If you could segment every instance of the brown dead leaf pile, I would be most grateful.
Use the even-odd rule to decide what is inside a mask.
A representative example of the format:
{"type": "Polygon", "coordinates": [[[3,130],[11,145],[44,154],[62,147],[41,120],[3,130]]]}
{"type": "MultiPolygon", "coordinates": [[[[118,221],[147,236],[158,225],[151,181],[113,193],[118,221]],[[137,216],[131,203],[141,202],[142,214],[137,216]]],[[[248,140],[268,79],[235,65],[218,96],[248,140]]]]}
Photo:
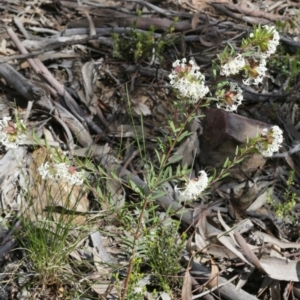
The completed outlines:
{"type": "MultiPolygon", "coordinates": [[[[182,115],[171,103],[177,98],[171,89],[168,78],[172,64],[177,58],[194,57],[209,82],[213,84],[212,63],[228,42],[237,46],[256,24],[282,24],[281,44],[290,50],[291,57],[299,51],[299,1],[208,1],[196,0],[146,1],[141,0],[123,1],[8,0],[0,2],[0,118],[13,114],[21,116],[27,123],[27,128],[46,144],[58,149],[68,150],[72,157],[89,158],[96,169],[99,165],[110,175],[102,181],[103,197],[110,197],[117,211],[135,195],[129,195],[121,183],[130,180],[149,193],[144,175],[144,161],[140,159],[136,144],[132,143],[132,137],[144,138],[147,145],[147,158],[155,163],[156,137],[164,141],[172,132],[168,124],[168,117],[178,124],[182,121],[182,115]],[[132,27],[145,36],[153,29],[153,46],[140,57],[130,43],[132,27]],[[152,49],[158,40],[164,41],[165,45],[159,54],[152,49]],[[122,48],[117,54],[116,44],[122,48]],[[121,144],[126,146],[119,153],[121,144]]],[[[258,154],[244,161],[229,176],[212,186],[208,195],[186,207],[185,213],[178,214],[184,226],[189,227],[189,239],[186,252],[182,258],[183,273],[174,275],[183,277],[182,292],[172,295],[178,299],[270,299],[300,299],[299,236],[299,186],[300,182],[299,155],[288,150],[300,140],[299,127],[299,74],[288,88],[289,75],[281,74],[281,69],[271,68],[268,80],[256,90],[244,86],[244,101],[239,115],[218,110],[213,107],[197,111],[200,116],[187,125],[192,134],[173,149],[171,160],[182,157],[177,163],[191,167],[196,171],[205,168],[209,171],[220,170],[227,157],[232,159],[237,145],[242,145],[246,137],[254,137],[257,129],[277,124],[284,130],[285,142],[282,153],[268,161],[258,154]],[[279,219],[267,202],[270,196],[278,202],[282,201],[290,169],[295,172],[293,189],[297,204],[291,213],[296,221],[279,219]]],[[[14,251],[18,246],[13,234],[21,228],[20,218],[30,212],[24,191],[31,191],[40,212],[47,211],[47,199],[34,171],[42,155],[36,148],[45,150],[31,134],[24,146],[15,151],[0,148],[1,214],[2,218],[0,248],[1,268],[0,299],[67,299],[66,292],[73,284],[37,286],[32,289],[10,277],[11,267],[18,265],[20,258],[14,251]]],[[[112,272],[128,267],[128,259],[118,246],[127,233],[120,229],[114,215],[108,215],[108,201],[96,206],[93,197],[80,188],[63,192],[52,209],[54,220],[63,211],[75,213],[74,226],[82,225],[91,220],[92,229],[70,255],[77,262],[89,261],[83,271],[82,281],[90,286],[83,299],[116,299],[118,294],[113,285],[112,272]],[[80,197],[79,206],[73,205],[80,197]],[[71,199],[65,195],[73,192],[71,199]],[[105,236],[99,232],[111,233],[105,236]]],[[[169,183],[170,193],[156,199],[162,210],[171,206],[176,213],[183,206],[173,198],[173,183],[169,183]]],[[[21,268],[29,273],[30,265],[21,268]]],[[[144,295],[153,300],[151,292],[144,295]]],[[[162,294],[162,299],[170,299],[168,295],[162,294]]],[[[70,268],[75,275],[75,263],[70,268]]],[[[90,176],[92,189],[94,177],[90,176]]]]}

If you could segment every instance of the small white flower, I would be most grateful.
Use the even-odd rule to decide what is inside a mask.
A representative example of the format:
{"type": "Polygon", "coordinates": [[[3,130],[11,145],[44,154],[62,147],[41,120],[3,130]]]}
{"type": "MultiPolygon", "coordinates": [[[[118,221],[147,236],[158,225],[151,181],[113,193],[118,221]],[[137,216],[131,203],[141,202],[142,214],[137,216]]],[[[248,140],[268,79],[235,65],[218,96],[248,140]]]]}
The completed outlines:
{"type": "Polygon", "coordinates": [[[47,179],[47,176],[49,180],[50,178],[50,176],[52,180],[53,178],[52,174],[49,174],[48,176],[49,171],[49,167],[50,167],[48,162],[44,163],[38,168],[39,175],[40,174],[42,178],[43,179],[47,179]]]}
{"type": "Polygon", "coordinates": [[[243,99],[243,95],[242,90],[236,83],[232,82],[229,83],[230,87],[225,90],[223,89],[217,92],[216,97],[217,97],[219,101],[216,106],[220,109],[223,109],[230,112],[236,111],[238,107],[242,103],[243,99]]]}
{"type": "Polygon", "coordinates": [[[12,148],[18,148],[19,145],[23,144],[26,140],[26,136],[24,133],[24,129],[25,131],[26,127],[23,122],[23,120],[18,121],[18,123],[14,123],[11,119],[11,117],[4,117],[3,120],[0,120],[0,143],[4,145],[7,149],[12,148]]]}
{"type": "Polygon", "coordinates": [[[71,166],[68,166],[67,169],[67,173],[66,171],[65,177],[66,181],[67,181],[72,185],[81,185],[83,183],[84,171],[76,171],[76,168],[71,166]]]}
{"type": "Polygon", "coordinates": [[[61,182],[59,181],[64,181],[71,185],[81,185],[83,182],[84,171],[77,172],[75,167],[70,166],[65,163],[55,163],[49,164],[49,162],[46,162],[39,167],[38,170],[43,179],[47,180],[61,182]]]}
{"type": "Polygon", "coordinates": [[[261,137],[262,141],[258,141],[255,146],[260,153],[264,156],[266,157],[270,157],[274,154],[272,153],[278,152],[281,145],[283,141],[283,133],[281,129],[277,126],[273,126],[269,129],[266,129],[266,128],[262,130],[261,137]]]}
{"type": "Polygon", "coordinates": [[[248,78],[244,80],[243,79],[243,83],[246,85],[249,85],[254,84],[252,85],[257,85],[260,83],[262,83],[263,79],[266,75],[267,68],[266,67],[266,61],[263,57],[259,62],[253,61],[251,65],[250,63],[250,70],[246,70],[246,75],[248,78]]]}
{"type": "Polygon", "coordinates": [[[220,75],[224,76],[228,76],[238,74],[245,65],[245,61],[244,57],[240,54],[236,54],[238,55],[230,61],[221,66],[221,68],[220,75]]]}
{"type": "Polygon", "coordinates": [[[264,52],[260,51],[261,53],[261,57],[265,58],[269,58],[268,57],[276,52],[276,49],[279,44],[280,36],[278,32],[275,28],[274,26],[268,27],[270,26],[266,25],[262,27],[265,29],[266,29],[268,33],[272,33],[272,37],[268,42],[268,46],[267,44],[268,49],[265,51],[264,52]]]}
{"type": "Polygon", "coordinates": [[[275,28],[274,26],[270,26],[266,25],[262,27],[264,28],[264,33],[262,33],[264,36],[265,41],[260,41],[259,37],[257,42],[255,38],[254,39],[254,34],[250,34],[250,38],[254,40],[251,41],[255,44],[249,49],[253,51],[251,55],[254,59],[258,60],[262,59],[266,59],[276,52],[276,49],[279,44],[280,38],[280,36],[278,32],[275,28]],[[266,34],[270,36],[269,38],[265,36],[266,34]]]}
{"type": "Polygon", "coordinates": [[[180,191],[180,190],[176,185],[175,187],[175,191],[179,194],[181,202],[182,201],[184,201],[196,199],[206,188],[208,185],[208,177],[205,171],[200,171],[199,174],[199,178],[189,179],[185,189],[184,191],[180,191]]]}
{"type": "Polygon", "coordinates": [[[188,64],[186,64],[186,59],[184,58],[181,60],[176,60],[173,64],[173,68],[172,72],[169,76],[170,80],[170,84],[176,89],[177,89],[182,96],[189,98],[190,103],[196,103],[200,99],[204,97],[209,91],[208,87],[205,84],[205,76],[199,71],[200,69],[193,60],[190,60],[188,64]]]}

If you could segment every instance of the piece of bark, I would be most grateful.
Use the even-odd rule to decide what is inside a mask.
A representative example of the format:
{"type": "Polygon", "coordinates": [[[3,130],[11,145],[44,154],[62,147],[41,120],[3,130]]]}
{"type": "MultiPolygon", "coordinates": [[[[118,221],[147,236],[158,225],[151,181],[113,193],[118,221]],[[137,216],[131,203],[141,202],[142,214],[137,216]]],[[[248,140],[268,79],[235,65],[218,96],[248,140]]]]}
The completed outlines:
{"type": "MultiPolygon", "coordinates": [[[[206,116],[203,121],[203,134],[200,139],[200,147],[201,153],[199,157],[201,164],[208,167],[221,168],[228,157],[231,161],[234,157],[237,146],[242,147],[245,143],[247,139],[255,138],[262,129],[271,127],[271,125],[252,119],[244,117],[240,115],[228,112],[224,110],[216,109],[209,109],[205,112],[206,116]]],[[[234,177],[241,179],[240,176],[244,177],[245,174],[249,176],[259,168],[264,166],[266,159],[261,154],[255,153],[248,157],[239,165],[234,170],[239,170],[237,173],[231,172],[234,177]]]]}

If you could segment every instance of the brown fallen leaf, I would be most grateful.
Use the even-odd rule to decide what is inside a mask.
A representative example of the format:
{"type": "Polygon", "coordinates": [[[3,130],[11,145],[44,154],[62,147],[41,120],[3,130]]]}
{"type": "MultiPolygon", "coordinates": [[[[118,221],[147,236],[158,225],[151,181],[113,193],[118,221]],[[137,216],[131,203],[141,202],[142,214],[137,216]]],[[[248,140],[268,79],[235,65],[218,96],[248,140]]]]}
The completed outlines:
{"type": "Polygon", "coordinates": [[[182,287],[182,291],[181,294],[182,300],[192,300],[192,281],[191,276],[189,270],[186,270],[182,287]]]}
{"type": "Polygon", "coordinates": [[[214,287],[218,286],[218,278],[219,270],[217,264],[213,261],[215,260],[211,259],[211,270],[210,279],[207,285],[208,288],[211,289],[214,287]]]}
{"type": "Polygon", "coordinates": [[[195,30],[199,21],[199,18],[201,14],[200,12],[196,13],[195,13],[191,21],[191,26],[193,30],[195,30]]]}
{"type": "Polygon", "coordinates": [[[38,171],[41,164],[45,162],[50,155],[50,151],[45,147],[41,147],[33,152],[32,157],[32,161],[29,167],[29,172],[31,177],[32,183],[31,187],[29,191],[33,204],[28,211],[25,212],[25,216],[37,218],[43,215],[44,209],[49,211],[49,207],[53,213],[54,219],[59,219],[62,221],[62,215],[57,212],[55,208],[62,208],[61,211],[65,209],[71,213],[63,216],[63,220],[65,217],[69,223],[70,219],[73,224],[80,225],[84,224],[86,220],[86,216],[84,214],[76,215],[76,213],[84,213],[88,211],[89,207],[89,201],[87,197],[87,189],[82,186],[73,186],[63,182],[54,182],[46,180],[42,180],[41,176],[38,171]],[[73,210],[74,214],[72,214],[73,210]]]}

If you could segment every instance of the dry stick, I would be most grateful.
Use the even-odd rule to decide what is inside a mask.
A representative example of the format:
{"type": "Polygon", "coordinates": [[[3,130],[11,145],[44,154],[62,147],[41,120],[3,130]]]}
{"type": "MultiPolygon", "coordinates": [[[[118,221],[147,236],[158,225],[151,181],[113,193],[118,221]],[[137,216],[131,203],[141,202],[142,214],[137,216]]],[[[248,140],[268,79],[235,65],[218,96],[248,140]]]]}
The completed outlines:
{"type": "Polygon", "coordinates": [[[18,17],[20,17],[18,16],[24,14],[22,13],[18,14],[18,15],[14,17],[14,22],[15,24],[21,32],[26,39],[30,39],[30,37],[28,33],[21,22],[20,21],[18,17]]]}
{"type": "Polygon", "coordinates": [[[8,64],[7,63],[3,64],[0,64],[0,77],[4,78],[7,84],[11,86],[21,94],[25,99],[29,101],[33,100],[39,100],[43,97],[44,93],[44,91],[40,88],[35,86],[31,81],[27,80],[12,67],[8,64]]]}
{"type": "Polygon", "coordinates": [[[41,50],[30,53],[27,52],[26,54],[14,55],[8,56],[10,57],[2,58],[0,60],[0,64],[10,61],[15,60],[21,59],[25,59],[32,58],[49,51],[52,50],[63,47],[76,44],[84,43],[90,40],[95,39],[98,37],[85,37],[81,39],[72,40],[63,42],[59,41],[54,42],[41,50]]]}
{"type": "MultiPolygon", "coordinates": [[[[49,70],[44,66],[40,60],[35,58],[36,59],[28,59],[28,61],[34,69],[36,73],[41,75],[58,93],[58,94],[66,99],[66,103],[72,112],[76,115],[82,116],[84,120],[90,127],[93,130],[98,134],[103,133],[102,129],[97,125],[91,121],[85,112],[78,106],[76,102],[59,82],[54,78],[49,70]]],[[[13,41],[21,53],[26,54],[28,53],[24,46],[23,46],[14,32],[11,28],[7,28],[7,31],[13,41]]]]}

